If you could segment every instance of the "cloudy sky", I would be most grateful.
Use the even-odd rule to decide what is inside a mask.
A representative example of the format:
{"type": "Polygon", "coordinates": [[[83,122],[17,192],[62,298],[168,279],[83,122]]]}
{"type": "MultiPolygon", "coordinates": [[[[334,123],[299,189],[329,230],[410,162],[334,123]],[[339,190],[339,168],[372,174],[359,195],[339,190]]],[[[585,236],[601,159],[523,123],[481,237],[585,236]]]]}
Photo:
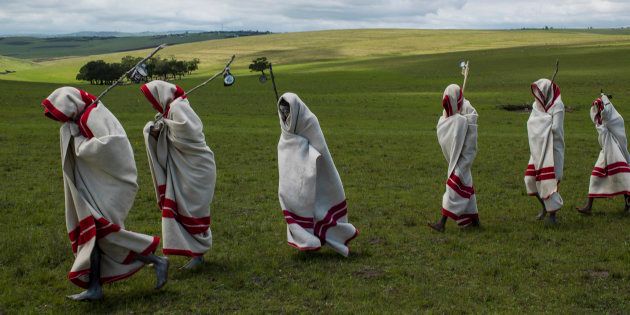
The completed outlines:
{"type": "Polygon", "coordinates": [[[82,31],[120,31],[129,32],[183,30],[234,30],[247,29],[280,32],[347,28],[478,28],[485,29],[553,26],[558,27],[576,28],[592,26],[596,28],[630,26],[630,0],[394,0],[251,0],[225,1],[206,0],[76,0],[72,1],[50,0],[0,0],[0,34],[24,34],[31,33],[54,34],[82,31]]]}

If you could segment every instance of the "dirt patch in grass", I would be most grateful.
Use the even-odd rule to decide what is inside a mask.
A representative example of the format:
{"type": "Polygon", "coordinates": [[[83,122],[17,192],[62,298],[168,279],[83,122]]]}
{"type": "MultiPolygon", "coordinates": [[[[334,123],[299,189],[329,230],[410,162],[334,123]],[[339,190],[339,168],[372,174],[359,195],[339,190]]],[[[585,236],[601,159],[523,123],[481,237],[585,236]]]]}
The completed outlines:
{"type": "MultiPolygon", "coordinates": [[[[531,104],[500,104],[502,105],[497,105],[497,108],[501,109],[506,111],[515,112],[529,113],[531,110],[531,104]]],[[[572,106],[566,106],[565,104],[565,112],[571,112],[575,111],[576,108],[572,106]]]]}
{"type": "Polygon", "coordinates": [[[377,268],[369,266],[367,266],[357,271],[353,272],[353,275],[363,279],[373,279],[378,278],[384,275],[384,271],[381,270],[377,268]]]}

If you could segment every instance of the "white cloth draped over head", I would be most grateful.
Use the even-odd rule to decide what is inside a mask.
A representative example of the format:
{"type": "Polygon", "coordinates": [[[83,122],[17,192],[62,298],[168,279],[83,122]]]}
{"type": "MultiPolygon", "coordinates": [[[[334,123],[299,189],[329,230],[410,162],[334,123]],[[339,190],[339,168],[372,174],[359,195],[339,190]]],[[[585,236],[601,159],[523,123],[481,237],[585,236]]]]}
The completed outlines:
{"type": "Polygon", "coordinates": [[[478,114],[469,101],[464,98],[461,88],[457,85],[451,84],[444,90],[442,105],[444,109],[437,126],[437,137],[448,166],[446,186],[446,191],[443,196],[442,207],[442,214],[453,219],[461,226],[466,226],[478,218],[478,212],[471,170],[477,151],[477,124],[478,114]]]}
{"type": "Polygon", "coordinates": [[[543,201],[548,212],[559,210],[563,206],[563,201],[558,191],[558,185],[563,175],[564,153],[564,132],[563,128],[564,114],[564,105],[561,98],[559,86],[547,79],[540,79],[530,86],[535,99],[527,125],[529,144],[531,154],[524,178],[528,195],[538,195],[543,201]]]}
{"type": "Polygon", "coordinates": [[[61,155],[65,196],[65,213],[67,230],[75,257],[71,270],[68,275],[69,280],[81,287],[87,288],[91,269],[90,256],[97,245],[101,253],[100,271],[102,284],[127,278],[140,269],[144,264],[136,259],[136,254],[147,255],[154,252],[159,243],[159,238],[124,230],[124,222],[133,204],[138,187],[136,182],[137,172],[132,149],[122,126],[113,114],[100,102],[90,106],[95,97],[83,91],[70,87],[63,87],[56,90],[42,102],[46,116],[64,123],[60,130],[61,155]]]}
{"type": "Polygon", "coordinates": [[[278,101],[281,133],[278,145],[279,199],[287,224],[288,244],[301,250],[317,250],[326,243],[339,253],[345,256],[349,254],[348,242],[360,233],[352,224],[348,223],[346,199],[342,183],[328,148],[317,118],[295,93],[284,93],[278,101]]]}
{"type": "Polygon", "coordinates": [[[627,141],[623,118],[617,111],[606,95],[602,94],[600,98],[596,99],[593,103],[591,108],[590,115],[593,122],[598,133],[598,139],[601,149],[599,156],[596,162],[590,178],[589,193],[589,197],[597,198],[600,197],[610,197],[622,194],[630,194],[630,155],[627,148],[627,141]]]}
{"type": "Polygon", "coordinates": [[[214,155],[206,143],[201,120],[192,108],[181,87],[162,81],[156,80],[142,86],[141,90],[153,106],[159,112],[155,121],[149,122],[144,126],[144,135],[148,158],[159,208],[162,212],[163,253],[167,255],[180,255],[192,257],[203,255],[212,245],[210,206],[215,191],[216,172],[214,155]],[[156,140],[151,134],[151,130],[160,130],[156,140]]]}

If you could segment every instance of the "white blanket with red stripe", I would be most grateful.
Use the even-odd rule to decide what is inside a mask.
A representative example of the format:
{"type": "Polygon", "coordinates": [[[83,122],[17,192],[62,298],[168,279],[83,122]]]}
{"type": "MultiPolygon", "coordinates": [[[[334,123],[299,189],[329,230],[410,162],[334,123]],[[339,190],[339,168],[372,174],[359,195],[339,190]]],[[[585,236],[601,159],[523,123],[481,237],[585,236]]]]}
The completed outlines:
{"type": "Polygon", "coordinates": [[[349,254],[348,242],[358,235],[358,230],[348,222],[346,199],[342,183],[327,146],[317,118],[295,93],[284,93],[278,102],[281,131],[281,135],[278,145],[279,199],[287,224],[288,244],[301,250],[317,250],[326,243],[339,253],[345,256],[349,254]],[[290,105],[283,110],[280,105],[283,99],[290,105]]]}
{"type": "Polygon", "coordinates": [[[564,132],[563,128],[564,114],[564,105],[561,98],[559,87],[547,79],[540,79],[531,85],[532,93],[535,98],[527,125],[529,144],[531,154],[524,178],[528,195],[538,195],[543,201],[548,212],[558,211],[562,206],[563,201],[558,191],[558,185],[563,175],[564,153],[564,132]]]}
{"type": "Polygon", "coordinates": [[[630,194],[630,155],[627,148],[627,141],[623,117],[617,111],[606,95],[602,93],[601,97],[594,101],[591,108],[590,114],[598,133],[598,140],[602,149],[596,162],[590,179],[589,192],[589,197],[597,198],[600,197],[610,197],[622,194],[630,194]]]}
{"type": "Polygon", "coordinates": [[[133,204],[138,187],[136,183],[137,173],[132,149],[122,126],[111,112],[101,102],[86,108],[96,97],[82,91],[68,86],[56,90],[42,102],[47,116],[64,123],[60,129],[61,143],[61,154],[65,195],[65,211],[67,230],[71,241],[75,259],[68,277],[74,284],[86,288],[89,280],[90,266],[90,256],[96,244],[101,252],[101,283],[111,282],[127,278],[140,269],[144,264],[135,258],[137,254],[146,255],[154,252],[159,243],[159,238],[124,230],[124,222],[133,204]]]}
{"type": "Polygon", "coordinates": [[[154,107],[159,112],[157,121],[147,123],[144,129],[144,138],[158,204],[162,214],[163,253],[167,255],[180,255],[192,257],[203,255],[212,245],[210,206],[215,191],[216,172],[214,154],[206,144],[202,122],[190,105],[182,89],[175,85],[162,81],[156,80],[142,86],[141,90],[154,107]],[[159,131],[157,139],[150,135],[152,128],[159,131]]]}
{"type": "Polygon", "coordinates": [[[442,207],[442,214],[453,219],[461,226],[466,226],[478,218],[478,212],[471,170],[477,151],[477,124],[478,114],[469,101],[465,99],[459,86],[452,84],[445,89],[442,104],[444,109],[443,114],[438,121],[437,130],[438,141],[442,149],[444,156],[448,163],[448,168],[446,186],[446,191],[443,196],[442,207]]]}

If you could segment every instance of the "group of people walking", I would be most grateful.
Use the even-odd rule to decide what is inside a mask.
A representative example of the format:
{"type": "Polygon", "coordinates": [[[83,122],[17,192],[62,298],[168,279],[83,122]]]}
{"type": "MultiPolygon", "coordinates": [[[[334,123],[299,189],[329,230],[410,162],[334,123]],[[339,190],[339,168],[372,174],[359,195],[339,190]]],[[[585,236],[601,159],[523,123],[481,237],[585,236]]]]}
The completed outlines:
{"type": "MultiPolygon", "coordinates": [[[[46,116],[64,124],[60,129],[66,224],[75,259],[67,278],[87,291],[69,297],[75,300],[95,300],[103,297],[101,285],[131,276],[146,264],[153,264],[157,280],[156,288],[164,287],[168,278],[169,260],[154,254],[161,240],[163,255],[183,255],[191,258],[184,268],[194,268],[203,263],[203,255],[212,246],[211,219],[210,211],[215,189],[216,167],[213,153],[206,143],[202,123],[189,102],[185,91],[174,84],[158,80],[143,85],[140,90],[157,112],[155,118],[147,123],[143,132],[158,208],[162,214],[162,238],[125,230],[124,221],[132,206],[138,189],[136,167],[131,146],[123,127],[113,114],[99,101],[87,92],[71,87],[58,88],[42,102],[46,116]]],[[[278,145],[279,199],[286,223],[288,244],[302,251],[318,250],[326,244],[345,257],[349,254],[348,243],[359,234],[359,230],[348,222],[348,209],[342,183],[317,118],[296,94],[284,93],[277,102],[281,134],[278,145]]],[[[477,111],[464,96],[464,90],[454,83],[445,89],[442,100],[443,113],[437,124],[437,137],[448,165],[446,187],[442,202],[441,219],[428,226],[442,233],[449,217],[463,227],[480,226],[471,169],[477,152],[477,111]]],[[[525,184],[528,194],[536,197],[542,205],[540,220],[548,214],[551,222],[556,222],[556,212],[564,205],[558,189],[562,176],[564,152],[563,128],[564,108],[558,86],[550,80],[542,79],[532,83],[533,105],[527,126],[531,156],[525,174],[525,184]]],[[[603,93],[593,104],[591,111],[602,149],[591,176],[588,204],[578,211],[589,214],[594,198],[624,195],[627,210],[630,204],[630,162],[623,120],[603,93]]]]}
{"type": "MultiPolygon", "coordinates": [[[[437,127],[438,140],[448,165],[446,191],[443,196],[441,213],[443,217],[435,223],[427,223],[433,229],[443,233],[448,218],[455,220],[461,227],[476,227],[480,225],[473,182],[471,174],[471,168],[477,152],[477,113],[468,100],[464,98],[462,89],[453,83],[447,87],[443,96],[443,114],[439,119],[437,127]]],[[[534,99],[527,125],[530,155],[524,178],[527,194],[536,197],[542,208],[536,219],[542,220],[547,216],[550,223],[557,223],[557,213],[564,204],[559,191],[559,185],[563,176],[565,142],[564,141],[564,117],[565,109],[558,85],[547,79],[541,79],[531,84],[531,91],[534,99]]],[[[576,209],[583,214],[591,214],[594,198],[605,198],[624,195],[624,211],[630,210],[630,157],[627,147],[627,141],[623,119],[611,103],[608,95],[602,93],[591,105],[590,115],[598,134],[598,139],[601,149],[599,156],[591,173],[587,205],[576,209]]]]}

